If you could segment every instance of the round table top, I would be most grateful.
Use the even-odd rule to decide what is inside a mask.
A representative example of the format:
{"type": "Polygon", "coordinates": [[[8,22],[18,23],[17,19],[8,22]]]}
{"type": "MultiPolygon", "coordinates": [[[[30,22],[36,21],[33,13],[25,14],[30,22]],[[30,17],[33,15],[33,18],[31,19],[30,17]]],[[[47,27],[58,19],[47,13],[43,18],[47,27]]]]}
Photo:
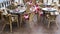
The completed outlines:
{"type": "Polygon", "coordinates": [[[42,10],[47,11],[53,12],[57,11],[57,9],[51,8],[42,8],[42,10]]]}
{"type": "Polygon", "coordinates": [[[59,15],[59,11],[58,13],[57,9],[51,8],[42,8],[42,11],[43,9],[46,13],[47,11],[50,12],[51,15],[59,15]]]}
{"type": "Polygon", "coordinates": [[[15,13],[19,14],[25,12],[26,8],[24,9],[22,9],[10,10],[10,13],[15,13]]]}

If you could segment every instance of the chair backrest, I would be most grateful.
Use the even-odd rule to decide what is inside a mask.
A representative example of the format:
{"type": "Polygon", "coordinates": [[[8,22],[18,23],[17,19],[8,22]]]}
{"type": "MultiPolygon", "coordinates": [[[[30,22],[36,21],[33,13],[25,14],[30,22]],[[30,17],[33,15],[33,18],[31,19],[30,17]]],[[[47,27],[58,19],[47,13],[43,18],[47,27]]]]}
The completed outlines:
{"type": "Polygon", "coordinates": [[[0,11],[0,19],[2,19],[3,15],[2,17],[2,13],[4,12],[0,11]]]}
{"type": "Polygon", "coordinates": [[[27,7],[26,12],[29,12],[30,10],[30,6],[28,4],[27,7]]]}
{"type": "Polygon", "coordinates": [[[7,14],[9,15],[5,15],[7,16],[5,20],[9,23],[11,23],[12,19],[11,14],[7,14]]]}
{"type": "Polygon", "coordinates": [[[5,10],[7,9],[3,9],[3,15],[5,15],[9,13],[5,10]]]}
{"type": "Polygon", "coordinates": [[[59,15],[59,12],[50,12],[51,15],[59,15]]]}

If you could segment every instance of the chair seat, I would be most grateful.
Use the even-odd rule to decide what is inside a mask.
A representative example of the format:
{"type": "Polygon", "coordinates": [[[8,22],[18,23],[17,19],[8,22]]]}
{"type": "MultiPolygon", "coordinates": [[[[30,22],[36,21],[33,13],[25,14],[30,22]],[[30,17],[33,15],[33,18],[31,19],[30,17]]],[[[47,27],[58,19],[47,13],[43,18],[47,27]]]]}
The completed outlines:
{"type": "Polygon", "coordinates": [[[51,15],[59,15],[59,12],[50,12],[51,15]]]}

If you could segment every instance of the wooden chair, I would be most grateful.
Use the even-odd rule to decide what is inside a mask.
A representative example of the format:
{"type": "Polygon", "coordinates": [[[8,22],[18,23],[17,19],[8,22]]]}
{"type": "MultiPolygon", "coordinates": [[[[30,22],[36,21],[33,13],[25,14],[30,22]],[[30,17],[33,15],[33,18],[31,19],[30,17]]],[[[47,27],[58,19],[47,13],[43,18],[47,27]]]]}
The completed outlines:
{"type": "Polygon", "coordinates": [[[21,23],[26,20],[23,20],[26,18],[24,18],[25,13],[29,13],[30,9],[30,7],[27,3],[26,7],[27,5],[27,8],[25,12],[24,13],[24,14],[20,14],[20,25],[21,27],[21,23]]]}
{"type": "Polygon", "coordinates": [[[58,7],[57,3],[55,2],[51,4],[51,7],[55,9],[59,10],[58,7]]]}
{"type": "Polygon", "coordinates": [[[10,25],[10,29],[12,33],[12,26],[11,15],[9,14],[10,15],[6,15],[8,16],[7,19],[5,18],[6,19],[4,24],[2,30],[3,31],[7,23],[8,24],[10,25]],[[7,20],[8,20],[8,21],[7,22],[7,20]]]}
{"type": "Polygon", "coordinates": [[[11,15],[12,19],[12,22],[16,22],[17,23],[17,27],[19,27],[18,16],[19,15],[11,15]],[[14,19],[14,20],[13,21],[13,19],[14,19]]]}
{"type": "Polygon", "coordinates": [[[19,27],[18,18],[18,16],[17,15],[7,14],[8,15],[4,15],[5,22],[3,26],[2,31],[3,31],[6,25],[9,24],[10,26],[10,32],[12,32],[12,23],[15,23],[16,22],[18,27],[19,27]]]}
{"type": "Polygon", "coordinates": [[[43,13],[41,10],[38,14],[38,22],[42,22],[43,20],[42,21],[43,13]]]}
{"type": "Polygon", "coordinates": [[[27,8],[25,14],[28,14],[29,18],[29,23],[31,21],[32,17],[32,13],[30,11],[31,6],[27,4],[27,8]]]}
{"type": "Polygon", "coordinates": [[[2,13],[4,12],[0,11],[0,19],[2,19],[3,15],[2,17],[2,13]]]}
{"type": "MultiPolygon", "coordinates": [[[[4,11],[0,10],[0,25],[4,23],[4,19],[2,14],[3,12],[4,11]],[[2,23],[2,21],[3,21],[3,22],[2,23]]],[[[2,32],[1,30],[0,33],[2,32]]]]}
{"type": "Polygon", "coordinates": [[[58,26],[58,25],[56,21],[56,17],[57,15],[49,13],[51,14],[47,16],[48,20],[48,29],[50,25],[50,23],[54,22],[55,24],[56,22],[57,28],[58,26]]]}
{"type": "Polygon", "coordinates": [[[29,22],[30,13],[24,13],[22,16],[22,21],[27,22],[29,22]]]}
{"type": "Polygon", "coordinates": [[[18,27],[19,27],[18,18],[18,16],[9,14],[7,15],[6,16],[4,26],[3,25],[2,31],[3,31],[6,25],[9,24],[10,26],[10,32],[12,32],[12,23],[15,23],[16,22],[18,27]]]}

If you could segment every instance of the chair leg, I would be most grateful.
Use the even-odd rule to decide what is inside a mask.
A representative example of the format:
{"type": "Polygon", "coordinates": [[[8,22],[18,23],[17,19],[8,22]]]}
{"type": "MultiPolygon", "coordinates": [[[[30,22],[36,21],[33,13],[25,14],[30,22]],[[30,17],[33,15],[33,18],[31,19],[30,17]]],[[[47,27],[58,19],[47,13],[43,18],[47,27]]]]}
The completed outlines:
{"type": "Polygon", "coordinates": [[[5,23],[4,25],[1,32],[3,31],[6,25],[5,23]]]}
{"type": "Polygon", "coordinates": [[[22,15],[20,15],[21,19],[20,17],[20,25],[21,27],[22,19],[22,15]]]}
{"type": "Polygon", "coordinates": [[[19,24],[17,19],[17,26],[19,29],[19,24]]]}
{"type": "Polygon", "coordinates": [[[39,13],[37,17],[38,23],[40,20],[40,18],[39,13]]]}
{"type": "Polygon", "coordinates": [[[49,29],[50,23],[50,22],[49,20],[48,27],[49,29]]]}
{"type": "Polygon", "coordinates": [[[58,27],[59,27],[57,23],[58,22],[55,22],[58,29],[58,27]]]}
{"type": "Polygon", "coordinates": [[[10,23],[10,32],[12,32],[12,23],[10,23]]]}
{"type": "Polygon", "coordinates": [[[31,13],[29,18],[29,22],[33,21],[33,17],[34,15],[35,14],[31,13]]]}

